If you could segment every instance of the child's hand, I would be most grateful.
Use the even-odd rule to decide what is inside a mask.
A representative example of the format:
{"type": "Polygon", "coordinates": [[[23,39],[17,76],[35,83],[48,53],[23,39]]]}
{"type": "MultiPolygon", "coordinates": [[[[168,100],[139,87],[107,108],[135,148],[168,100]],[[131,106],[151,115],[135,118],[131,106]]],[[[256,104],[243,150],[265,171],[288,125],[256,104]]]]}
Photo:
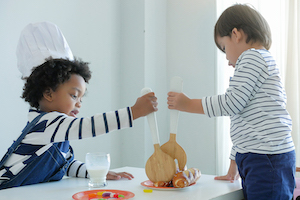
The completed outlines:
{"type": "Polygon", "coordinates": [[[231,160],[230,166],[228,171],[227,175],[223,176],[219,176],[215,177],[215,180],[227,180],[233,183],[234,181],[239,179],[239,175],[238,171],[237,166],[234,160],[231,160]]]}
{"type": "Polygon", "coordinates": [[[130,180],[134,178],[135,177],[131,174],[126,172],[122,172],[118,173],[111,171],[109,171],[106,177],[107,180],[118,180],[122,178],[126,178],[130,180]]]}
{"type": "Polygon", "coordinates": [[[240,179],[239,178],[239,174],[238,173],[236,174],[232,174],[228,173],[227,175],[223,176],[217,176],[213,179],[218,180],[226,180],[231,182],[232,183],[236,180],[240,179]]]}
{"type": "Polygon", "coordinates": [[[135,104],[131,107],[133,118],[133,120],[137,119],[137,118],[145,116],[153,112],[158,110],[157,107],[158,103],[157,102],[157,98],[154,93],[155,92],[150,92],[138,98],[135,104]]]}
{"type": "Polygon", "coordinates": [[[169,91],[167,100],[168,108],[171,109],[175,109],[181,111],[186,111],[188,110],[188,106],[189,104],[190,98],[187,97],[184,93],[170,92],[169,91]]]}

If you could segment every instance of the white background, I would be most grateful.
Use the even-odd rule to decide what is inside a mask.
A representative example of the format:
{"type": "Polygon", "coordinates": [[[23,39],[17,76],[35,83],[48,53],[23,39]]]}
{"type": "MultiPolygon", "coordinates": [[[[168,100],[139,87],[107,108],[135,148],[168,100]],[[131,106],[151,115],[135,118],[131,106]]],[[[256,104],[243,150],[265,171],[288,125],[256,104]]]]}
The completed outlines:
{"type": "MultiPolygon", "coordinates": [[[[0,53],[1,57],[0,72],[1,102],[0,119],[0,155],[4,154],[14,139],[16,139],[26,124],[29,105],[21,98],[23,83],[17,64],[15,53],[18,40],[21,31],[27,24],[42,21],[49,21],[58,25],[64,34],[75,56],[89,62],[92,73],[92,78],[88,86],[88,91],[83,103],[79,117],[84,117],[133,105],[140,94],[140,90],[144,87],[151,87],[155,92],[159,102],[159,110],[157,116],[161,145],[169,139],[169,114],[166,102],[170,79],[174,76],[181,76],[184,81],[183,91],[192,98],[199,98],[216,93],[216,48],[213,39],[213,28],[216,21],[216,2],[203,0],[42,0],[0,0],[0,53]]],[[[90,151],[105,151],[111,153],[112,168],[125,166],[144,167],[147,160],[153,152],[152,140],[146,118],[142,118],[134,121],[134,128],[119,131],[95,138],[86,139],[81,141],[71,141],[77,159],[84,161],[85,154],[90,151]]],[[[211,119],[203,115],[180,113],[178,130],[177,141],[186,151],[188,158],[188,167],[196,167],[206,174],[216,174],[216,119],[211,119]]]]}

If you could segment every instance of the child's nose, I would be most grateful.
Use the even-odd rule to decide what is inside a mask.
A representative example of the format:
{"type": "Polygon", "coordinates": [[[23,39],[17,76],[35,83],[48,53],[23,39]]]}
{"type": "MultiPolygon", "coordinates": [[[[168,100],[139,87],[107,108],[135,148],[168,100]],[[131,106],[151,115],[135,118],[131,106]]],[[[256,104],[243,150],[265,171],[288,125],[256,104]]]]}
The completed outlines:
{"type": "Polygon", "coordinates": [[[81,101],[79,101],[74,105],[79,108],[81,107],[81,101]]]}

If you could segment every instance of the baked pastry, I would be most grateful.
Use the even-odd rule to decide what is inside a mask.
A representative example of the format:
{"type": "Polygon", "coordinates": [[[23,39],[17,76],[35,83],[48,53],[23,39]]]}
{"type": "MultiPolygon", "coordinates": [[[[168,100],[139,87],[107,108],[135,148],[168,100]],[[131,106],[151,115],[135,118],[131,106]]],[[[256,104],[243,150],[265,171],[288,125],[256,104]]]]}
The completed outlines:
{"type": "Polygon", "coordinates": [[[172,183],[172,181],[168,182],[160,181],[153,183],[154,187],[170,187],[170,186],[172,183]]]}
{"type": "Polygon", "coordinates": [[[168,182],[160,181],[153,183],[153,186],[156,187],[172,187],[181,188],[186,187],[194,183],[200,178],[201,174],[200,170],[196,168],[189,168],[189,169],[182,171],[177,172],[174,176],[172,180],[173,181],[168,182]]]}
{"type": "Polygon", "coordinates": [[[174,187],[179,188],[187,187],[188,186],[194,183],[200,178],[201,174],[200,170],[196,168],[189,168],[189,169],[182,171],[174,175],[174,177],[172,181],[174,187]]]}

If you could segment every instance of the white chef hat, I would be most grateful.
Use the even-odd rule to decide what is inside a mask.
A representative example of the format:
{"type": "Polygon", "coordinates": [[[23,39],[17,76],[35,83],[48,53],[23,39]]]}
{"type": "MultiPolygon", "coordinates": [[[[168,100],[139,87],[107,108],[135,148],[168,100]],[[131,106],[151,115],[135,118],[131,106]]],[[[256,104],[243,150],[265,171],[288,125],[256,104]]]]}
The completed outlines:
{"type": "Polygon", "coordinates": [[[58,58],[73,60],[73,55],[65,38],[60,30],[55,24],[47,22],[40,22],[38,23],[30,24],[25,27],[21,33],[16,52],[17,58],[17,66],[23,77],[29,77],[32,71],[32,68],[40,65],[44,63],[46,58],[49,58],[50,56],[55,59],[58,58]]]}

